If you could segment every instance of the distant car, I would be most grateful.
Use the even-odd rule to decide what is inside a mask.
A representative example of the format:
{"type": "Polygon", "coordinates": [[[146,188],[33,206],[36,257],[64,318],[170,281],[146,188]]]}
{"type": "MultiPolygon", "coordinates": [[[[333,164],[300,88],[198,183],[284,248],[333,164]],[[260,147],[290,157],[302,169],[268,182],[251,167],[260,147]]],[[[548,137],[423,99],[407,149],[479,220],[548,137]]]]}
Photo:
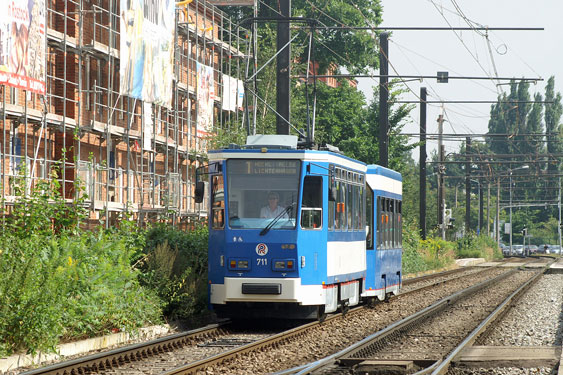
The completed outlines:
{"type": "Polygon", "coordinates": [[[547,253],[552,254],[560,254],[561,247],[558,245],[550,245],[549,249],[548,250],[549,252],[547,253]]]}
{"type": "Polygon", "coordinates": [[[538,252],[538,246],[536,245],[526,245],[524,249],[524,252],[529,255],[529,254],[533,254],[538,252]]]}
{"type": "MultiPolygon", "coordinates": [[[[513,255],[523,255],[524,251],[524,249],[523,245],[512,245],[513,255]]],[[[510,252],[510,249],[509,250],[510,252]]]]}

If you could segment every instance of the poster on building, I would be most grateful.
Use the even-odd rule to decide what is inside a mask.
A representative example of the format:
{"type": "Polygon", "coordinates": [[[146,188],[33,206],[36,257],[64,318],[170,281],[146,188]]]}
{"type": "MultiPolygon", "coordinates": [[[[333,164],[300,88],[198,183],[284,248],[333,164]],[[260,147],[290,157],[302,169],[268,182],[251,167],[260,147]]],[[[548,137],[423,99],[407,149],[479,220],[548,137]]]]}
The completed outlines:
{"type": "Polygon", "coordinates": [[[222,106],[223,110],[227,110],[233,112],[236,110],[237,102],[237,96],[238,80],[235,78],[225,74],[223,74],[223,80],[222,78],[223,85],[222,90],[222,106]]]}
{"type": "Polygon", "coordinates": [[[120,18],[120,94],[139,99],[146,102],[159,104],[170,108],[172,98],[174,40],[175,4],[173,0],[120,0],[121,13],[120,18]]]}
{"type": "Polygon", "coordinates": [[[244,82],[240,80],[236,80],[238,81],[238,87],[237,94],[238,92],[237,101],[237,106],[241,111],[243,108],[244,96],[245,92],[244,87],[244,82]]]}
{"type": "Polygon", "coordinates": [[[215,96],[214,87],[214,79],[212,67],[199,63],[198,62],[196,67],[197,71],[197,123],[198,129],[208,133],[213,129],[213,101],[215,96]]]}
{"type": "Polygon", "coordinates": [[[46,11],[45,0],[10,0],[5,2],[6,6],[0,12],[0,84],[4,84],[44,95],[46,91],[46,58],[45,54],[46,46],[46,11]]]}
{"type": "Polygon", "coordinates": [[[144,122],[143,131],[143,150],[152,150],[153,130],[152,104],[145,102],[143,105],[143,118],[144,122]]]}

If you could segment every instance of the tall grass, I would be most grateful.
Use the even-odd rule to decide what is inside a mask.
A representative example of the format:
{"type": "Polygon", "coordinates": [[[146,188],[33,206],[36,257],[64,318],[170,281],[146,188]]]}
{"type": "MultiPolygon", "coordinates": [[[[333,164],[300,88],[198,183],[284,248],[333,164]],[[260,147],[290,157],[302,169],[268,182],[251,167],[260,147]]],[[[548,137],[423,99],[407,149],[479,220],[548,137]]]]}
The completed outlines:
{"type": "Polygon", "coordinates": [[[81,232],[79,228],[80,221],[86,214],[79,201],[69,206],[60,195],[57,182],[41,182],[25,194],[25,178],[14,180],[18,194],[10,215],[5,217],[4,224],[0,233],[0,355],[7,355],[20,351],[33,352],[40,351],[52,351],[60,341],[92,336],[117,330],[131,330],[144,325],[160,322],[161,312],[159,299],[148,289],[141,286],[138,281],[139,272],[131,267],[131,257],[137,250],[128,230],[118,230],[111,233],[103,232],[81,232]]]}

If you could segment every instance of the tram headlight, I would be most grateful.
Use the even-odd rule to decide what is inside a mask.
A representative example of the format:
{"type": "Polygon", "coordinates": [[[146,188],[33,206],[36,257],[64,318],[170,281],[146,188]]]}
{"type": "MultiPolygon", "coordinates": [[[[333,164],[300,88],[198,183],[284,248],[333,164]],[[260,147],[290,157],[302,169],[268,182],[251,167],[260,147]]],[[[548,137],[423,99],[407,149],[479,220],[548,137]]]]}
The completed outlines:
{"type": "Polygon", "coordinates": [[[249,259],[239,258],[231,258],[228,263],[229,265],[229,269],[232,270],[249,270],[250,268],[250,263],[249,259]]]}
{"type": "Polygon", "coordinates": [[[274,259],[273,262],[273,270],[276,271],[293,271],[295,267],[295,260],[293,259],[274,259]]]}

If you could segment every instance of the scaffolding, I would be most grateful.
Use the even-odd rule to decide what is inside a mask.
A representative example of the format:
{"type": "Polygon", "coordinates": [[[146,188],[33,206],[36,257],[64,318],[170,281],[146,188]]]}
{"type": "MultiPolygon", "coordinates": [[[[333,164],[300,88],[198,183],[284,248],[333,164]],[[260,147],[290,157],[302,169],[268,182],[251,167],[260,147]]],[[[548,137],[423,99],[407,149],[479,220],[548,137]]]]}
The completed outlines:
{"type": "Polygon", "coordinates": [[[222,94],[230,83],[223,81],[223,75],[238,78],[244,75],[245,60],[248,56],[241,52],[247,49],[246,30],[236,27],[227,15],[205,0],[184,1],[176,10],[174,44],[174,74],[172,107],[168,108],[119,94],[120,32],[120,0],[47,0],[46,96],[2,85],[0,98],[1,152],[3,162],[1,167],[2,209],[6,213],[15,200],[14,181],[25,165],[26,186],[31,186],[39,180],[58,179],[62,196],[70,202],[80,196],[84,197],[90,213],[90,225],[96,225],[101,219],[106,227],[113,226],[122,212],[129,212],[140,222],[168,218],[174,223],[188,222],[206,215],[207,201],[196,205],[192,198],[195,185],[195,169],[204,162],[208,136],[198,128],[196,64],[200,63],[212,67],[214,79],[213,127],[220,128],[232,123],[240,123],[242,114],[238,109],[230,111],[223,108],[222,94]],[[75,188],[78,180],[83,188],[75,188]]]}

